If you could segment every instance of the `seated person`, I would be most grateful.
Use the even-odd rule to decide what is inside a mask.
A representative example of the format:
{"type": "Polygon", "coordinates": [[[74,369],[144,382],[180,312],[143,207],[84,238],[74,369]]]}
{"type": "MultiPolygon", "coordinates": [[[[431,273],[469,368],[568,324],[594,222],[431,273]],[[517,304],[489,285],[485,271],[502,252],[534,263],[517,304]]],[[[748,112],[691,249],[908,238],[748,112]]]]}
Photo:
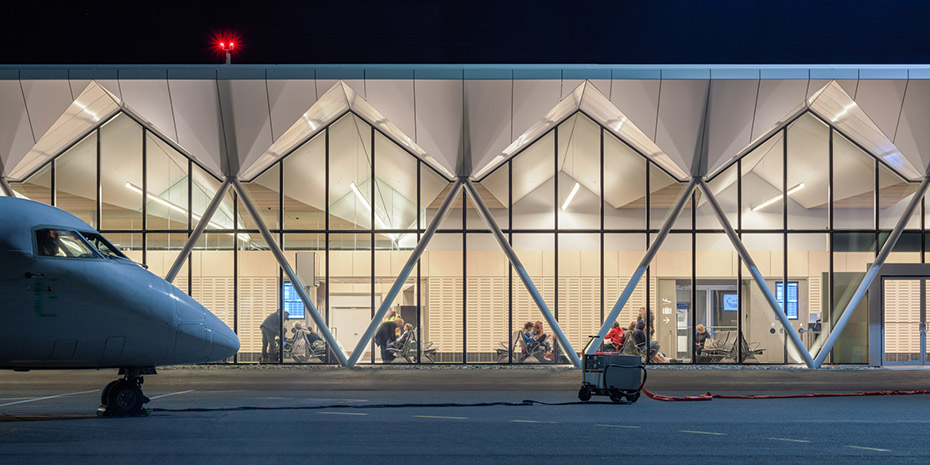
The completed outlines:
{"type": "Polygon", "coordinates": [[[526,322],[523,327],[521,334],[523,340],[528,347],[536,344],[533,332],[534,324],[531,322],[526,322]]]}
{"type": "Polygon", "coordinates": [[[709,334],[706,330],[703,324],[698,324],[696,328],[695,343],[695,352],[697,356],[700,356],[704,348],[706,340],[709,338],[709,334]]]}
{"type": "Polygon", "coordinates": [[[545,348],[547,352],[551,351],[551,346],[547,341],[547,335],[543,329],[543,325],[541,321],[535,321],[533,328],[533,338],[537,343],[541,344],[545,348]]]}
{"type": "Polygon", "coordinates": [[[413,325],[407,322],[403,327],[403,332],[397,340],[393,342],[388,344],[389,348],[402,349],[412,336],[413,334],[413,325]]]}
{"type": "Polygon", "coordinates": [[[404,322],[401,318],[397,318],[391,321],[387,321],[383,322],[377,331],[373,339],[376,345],[380,347],[383,362],[388,363],[392,361],[396,358],[393,354],[388,351],[388,344],[392,343],[396,341],[396,328],[404,326],[404,322]]]}
{"type": "Polygon", "coordinates": [[[615,321],[604,339],[604,343],[602,347],[602,351],[607,352],[618,352],[623,345],[625,338],[625,334],[619,323],[615,321]]]}

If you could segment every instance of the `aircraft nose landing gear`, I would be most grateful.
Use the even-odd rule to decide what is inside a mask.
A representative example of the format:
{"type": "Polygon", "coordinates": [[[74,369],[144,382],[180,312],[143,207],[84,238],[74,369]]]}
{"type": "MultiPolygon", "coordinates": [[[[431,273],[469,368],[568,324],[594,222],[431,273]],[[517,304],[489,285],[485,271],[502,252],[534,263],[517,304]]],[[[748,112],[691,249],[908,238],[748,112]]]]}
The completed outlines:
{"type": "Polygon", "coordinates": [[[120,368],[119,374],[124,378],[113,381],[106,386],[101,393],[101,407],[97,410],[98,416],[144,416],[148,414],[147,410],[143,408],[144,404],[150,402],[148,398],[144,396],[141,387],[144,381],[143,374],[156,374],[155,368],[138,368],[124,369],[120,368]]]}

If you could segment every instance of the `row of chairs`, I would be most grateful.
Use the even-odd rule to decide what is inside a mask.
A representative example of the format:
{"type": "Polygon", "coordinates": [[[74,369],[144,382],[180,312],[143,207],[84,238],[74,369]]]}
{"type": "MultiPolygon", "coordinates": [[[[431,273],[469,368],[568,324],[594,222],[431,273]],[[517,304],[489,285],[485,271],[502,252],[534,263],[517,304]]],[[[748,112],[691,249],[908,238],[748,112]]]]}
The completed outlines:
{"type": "MultiPolygon", "coordinates": [[[[390,348],[387,350],[395,356],[395,360],[400,359],[406,360],[409,363],[415,363],[417,356],[417,348],[418,342],[416,338],[415,327],[403,346],[394,348],[390,348]]],[[[422,357],[427,361],[431,363],[435,363],[437,351],[432,342],[425,342],[421,350],[422,357]]]]}

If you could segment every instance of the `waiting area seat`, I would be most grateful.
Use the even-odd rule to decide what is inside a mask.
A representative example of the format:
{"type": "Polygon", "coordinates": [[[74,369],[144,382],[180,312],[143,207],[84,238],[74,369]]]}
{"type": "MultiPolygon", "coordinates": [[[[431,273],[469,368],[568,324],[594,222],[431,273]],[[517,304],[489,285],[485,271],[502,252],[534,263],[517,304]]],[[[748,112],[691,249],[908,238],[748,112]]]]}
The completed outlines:
{"type": "Polygon", "coordinates": [[[756,356],[764,354],[764,349],[759,348],[759,343],[748,344],[744,336],[735,331],[717,331],[714,339],[708,339],[703,350],[696,360],[700,363],[718,363],[728,359],[736,362],[740,355],[740,351],[737,344],[741,344],[741,359],[737,362],[744,363],[748,360],[759,362],[756,356]]]}
{"type": "Polygon", "coordinates": [[[543,363],[551,363],[551,360],[546,358],[546,352],[543,344],[534,342],[529,343],[523,338],[522,331],[518,330],[512,335],[512,346],[506,342],[499,343],[501,348],[496,350],[497,363],[506,363],[511,356],[514,363],[536,362],[543,363]]]}
{"type": "MultiPolygon", "coordinates": [[[[415,329],[413,329],[404,346],[386,349],[395,356],[395,360],[401,359],[412,364],[417,362],[417,351],[418,343],[416,336],[415,329]]],[[[434,345],[430,342],[425,342],[421,350],[423,358],[430,363],[435,363],[437,349],[432,347],[434,345]]]]}

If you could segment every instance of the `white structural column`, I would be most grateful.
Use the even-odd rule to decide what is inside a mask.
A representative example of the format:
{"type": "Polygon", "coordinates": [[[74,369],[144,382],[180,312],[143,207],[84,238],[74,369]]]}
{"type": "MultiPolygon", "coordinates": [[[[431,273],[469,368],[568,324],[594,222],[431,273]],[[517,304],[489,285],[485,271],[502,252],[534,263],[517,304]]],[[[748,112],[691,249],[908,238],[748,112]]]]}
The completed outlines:
{"type": "Polygon", "coordinates": [[[930,184],[930,177],[925,177],[901,217],[898,221],[861,282],[834,326],[831,330],[830,334],[813,363],[813,368],[819,368],[827,357],[873,281],[901,236],[909,220],[925,195],[930,184]]]}
{"type": "Polygon", "coordinates": [[[554,333],[565,354],[569,357],[575,367],[581,368],[581,360],[576,353],[521,262],[501,230],[494,220],[487,207],[481,199],[470,180],[465,177],[464,182],[465,188],[476,207],[480,216],[492,231],[500,246],[507,256],[511,264],[523,283],[554,333]]]}
{"type": "Polygon", "coordinates": [[[348,361],[348,367],[355,366],[367,346],[374,335],[391,305],[430,241],[451,207],[462,188],[462,180],[458,178],[453,185],[449,193],[442,203],[433,220],[426,230],[393,284],[387,295],[385,295],[379,308],[366,330],[357,344],[348,361]]]}
{"type": "Polygon", "coordinates": [[[342,366],[349,366],[346,355],[341,349],[307,293],[302,283],[288,262],[276,239],[268,229],[259,213],[237,179],[231,177],[233,187],[239,195],[239,199],[249,213],[259,230],[264,240],[289,279],[302,302],[309,310],[314,321],[328,344],[329,350],[333,352],[342,366]]]}
{"type": "MultiPolygon", "coordinates": [[[[221,203],[231,184],[232,178],[227,178],[223,182],[213,198],[187,241],[164,279],[170,283],[175,279],[181,268],[194,246],[201,236],[221,203]]],[[[147,197],[147,193],[143,193],[143,199],[147,197]]]]}
{"type": "Polygon", "coordinates": [[[811,368],[816,367],[810,353],[805,346],[781,306],[745,247],[740,240],[721,207],[706,183],[701,178],[695,178],[707,201],[711,206],[719,222],[724,229],[730,241],[739,254],[754,280],[764,295],[767,301],[781,323],[784,330],[788,335],[807,366],[811,368]]]}
{"type": "Polygon", "coordinates": [[[592,354],[597,351],[612,324],[617,318],[631,296],[652,260],[663,243],[695,188],[696,182],[693,178],[684,190],[676,203],[666,216],[665,220],[654,241],[647,251],[632,275],[629,281],[599,330],[595,339],[588,345],[587,354],[592,354]]]}
{"type": "Polygon", "coordinates": [[[0,177],[0,188],[5,196],[14,197],[16,196],[12,189],[5,177],[0,177]]]}

